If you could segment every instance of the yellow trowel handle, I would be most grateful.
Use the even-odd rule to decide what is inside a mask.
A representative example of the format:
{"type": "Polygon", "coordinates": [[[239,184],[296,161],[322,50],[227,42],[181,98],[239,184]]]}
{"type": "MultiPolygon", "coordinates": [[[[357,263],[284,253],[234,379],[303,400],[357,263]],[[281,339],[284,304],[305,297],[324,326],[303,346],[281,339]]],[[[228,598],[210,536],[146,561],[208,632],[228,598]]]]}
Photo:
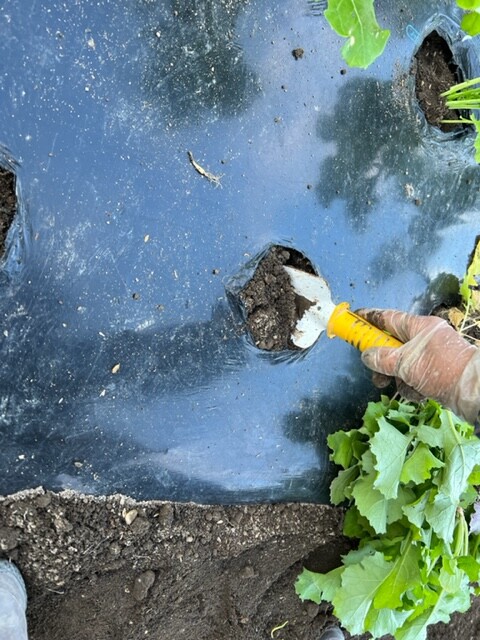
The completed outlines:
{"type": "Polygon", "coordinates": [[[372,347],[400,347],[403,343],[392,336],[384,332],[350,310],[348,303],[344,302],[336,306],[329,320],[327,327],[327,334],[329,338],[339,337],[355,347],[362,352],[372,347]]]}

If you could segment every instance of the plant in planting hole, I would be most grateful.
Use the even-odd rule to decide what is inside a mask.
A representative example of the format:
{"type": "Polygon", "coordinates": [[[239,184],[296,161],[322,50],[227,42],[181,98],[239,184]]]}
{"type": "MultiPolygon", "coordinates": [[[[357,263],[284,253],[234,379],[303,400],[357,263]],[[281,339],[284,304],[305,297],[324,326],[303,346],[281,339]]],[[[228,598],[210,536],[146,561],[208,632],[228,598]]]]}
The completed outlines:
{"type": "MultiPolygon", "coordinates": [[[[366,68],[383,52],[390,35],[390,31],[379,26],[376,17],[374,5],[374,0],[328,0],[328,4],[324,14],[332,29],[341,36],[348,39],[342,50],[342,55],[349,66],[354,67],[366,68]]],[[[474,36],[480,34],[480,0],[457,0],[457,5],[466,12],[462,19],[461,28],[469,35],[474,36]]]]}
{"type": "Polygon", "coordinates": [[[450,110],[465,111],[469,111],[470,115],[467,117],[462,115],[457,119],[450,119],[442,120],[443,123],[460,124],[468,124],[474,126],[477,134],[474,145],[475,149],[475,161],[480,164],[480,120],[471,112],[480,110],[480,86],[475,86],[480,84],[480,76],[453,86],[447,91],[440,95],[445,98],[446,105],[450,110]]]}
{"type": "Polygon", "coordinates": [[[342,625],[353,635],[368,632],[375,638],[390,634],[397,640],[425,640],[428,626],[439,621],[448,622],[452,613],[465,611],[470,607],[471,595],[479,593],[480,567],[480,512],[476,487],[480,482],[480,440],[475,436],[473,427],[431,400],[420,405],[382,398],[381,402],[369,403],[360,429],[336,432],[328,437],[332,460],[342,468],[331,484],[331,503],[336,504],[349,503],[344,520],[344,534],[359,541],[358,547],[343,556],[343,565],[325,574],[318,574],[305,569],[296,582],[296,591],[302,599],[331,602],[342,625]]]}

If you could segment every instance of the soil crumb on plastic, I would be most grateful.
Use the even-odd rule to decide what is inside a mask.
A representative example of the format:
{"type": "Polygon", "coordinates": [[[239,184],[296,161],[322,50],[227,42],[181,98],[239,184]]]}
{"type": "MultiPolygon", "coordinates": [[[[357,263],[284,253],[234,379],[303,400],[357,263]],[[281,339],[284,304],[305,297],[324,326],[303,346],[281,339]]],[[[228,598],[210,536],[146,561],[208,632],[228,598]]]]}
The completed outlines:
{"type": "Polygon", "coordinates": [[[239,296],[244,305],[247,316],[246,325],[256,346],[261,349],[270,351],[299,350],[291,341],[291,336],[299,316],[296,296],[288,275],[284,269],[284,265],[294,266],[310,273],[315,272],[309,260],[298,251],[277,245],[273,245],[259,263],[252,278],[241,291],[239,296]]]}
{"type": "Polygon", "coordinates": [[[0,258],[2,258],[5,252],[5,244],[7,235],[15,215],[17,206],[15,188],[15,176],[12,172],[0,167],[0,258]]]}
{"type": "Polygon", "coordinates": [[[446,132],[454,130],[460,125],[440,123],[444,119],[459,119],[460,113],[446,108],[444,99],[440,94],[462,80],[462,74],[453,57],[452,52],[447,41],[434,31],[426,37],[415,56],[413,70],[415,75],[416,97],[428,123],[446,132]]]}

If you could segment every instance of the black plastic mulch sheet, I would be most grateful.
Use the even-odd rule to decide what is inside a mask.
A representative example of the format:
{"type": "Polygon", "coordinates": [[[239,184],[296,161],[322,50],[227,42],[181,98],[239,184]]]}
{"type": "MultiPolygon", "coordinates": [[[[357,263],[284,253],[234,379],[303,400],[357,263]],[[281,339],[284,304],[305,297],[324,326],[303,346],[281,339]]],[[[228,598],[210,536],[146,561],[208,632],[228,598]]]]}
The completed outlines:
{"type": "Polygon", "coordinates": [[[442,134],[428,126],[416,107],[410,65],[423,36],[435,27],[446,35],[467,73],[478,67],[476,44],[458,31],[456,14],[441,17],[453,3],[408,2],[400,13],[395,2],[378,2],[379,20],[393,31],[385,54],[367,71],[347,69],[340,55],[340,41],[325,24],[320,3],[286,0],[240,2],[236,0],[58,2],[9,0],[0,4],[0,92],[2,163],[16,171],[19,206],[1,271],[0,437],[1,493],[32,487],[72,488],[97,494],[123,492],[136,497],[219,502],[327,499],[329,472],[325,434],[357,423],[374,391],[356,350],[324,336],[304,357],[284,358],[255,350],[232,311],[224,287],[272,242],[294,246],[308,256],[329,282],[336,301],[349,301],[353,307],[376,306],[426,312],[456,286],[479,228],[480,169],[473,163],[473,135],[442,134]],[[296,60],[291,50],[302,47],[305,54],[296,60]],[[192,159],[212,178],[196,171],[192,159]]]}

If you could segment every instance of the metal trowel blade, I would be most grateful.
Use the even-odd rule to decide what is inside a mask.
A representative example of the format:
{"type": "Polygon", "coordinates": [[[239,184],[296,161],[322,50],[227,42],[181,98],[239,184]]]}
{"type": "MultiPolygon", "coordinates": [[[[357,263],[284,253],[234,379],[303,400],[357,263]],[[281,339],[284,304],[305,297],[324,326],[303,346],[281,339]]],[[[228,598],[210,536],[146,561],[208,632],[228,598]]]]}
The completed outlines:
{"type": "Polygon", "coordinates": [[[293,288],[300,301],[299,308],[305,309],[299,318],[291,337],[293,344],[302,349],[309,348],[317,341],[321,333],[327,328],[328,322],[335,308],[328,285],[321,276],[308,273],[294,267],[283,266],[289,277],[293,288]]]}

